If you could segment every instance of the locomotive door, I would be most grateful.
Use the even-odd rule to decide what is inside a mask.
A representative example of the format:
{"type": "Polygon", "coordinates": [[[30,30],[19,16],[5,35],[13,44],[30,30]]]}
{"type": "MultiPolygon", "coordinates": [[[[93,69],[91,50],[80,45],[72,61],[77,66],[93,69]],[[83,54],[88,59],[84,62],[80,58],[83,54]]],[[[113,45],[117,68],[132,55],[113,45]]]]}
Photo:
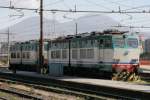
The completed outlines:
{"type": "Polygon", "coordinates": [[[99,42],[99,62],[102,62],[103,64],[104,60],[104,39],[100,39],[99,42]]]}

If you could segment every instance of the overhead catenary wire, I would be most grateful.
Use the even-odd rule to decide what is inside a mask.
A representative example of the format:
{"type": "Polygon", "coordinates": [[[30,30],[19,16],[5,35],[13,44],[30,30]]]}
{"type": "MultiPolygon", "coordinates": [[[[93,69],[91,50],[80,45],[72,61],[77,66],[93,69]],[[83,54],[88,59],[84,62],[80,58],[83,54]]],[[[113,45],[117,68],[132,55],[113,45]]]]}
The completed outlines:
{"type": "MultiPolygon", "coordinates": [[[[135,14],[135,13],[148,13],[148,14],[150,13],[148,10],[146,12],[145,10],[138,10],[138,11],[117,11],[117,10],[110,10],[110,11],[89,11],[88,9],[87,11],[76,10],[76,11],[75,10],[72,10],[70,9],[70,10],[59,10],[59,9],[46,9],[44,10],[45,12],[50,12],[51,13],[52,11],[55,11],[55,12],[60,12],[60,13],[62,12],[62,13],[65,13],[66,12],[66,13],[70,13],[71,12],[72,13],[72,12],[76,12],[76,13],[108,13],[109,14],[110,13],[111,14],[112,13],[113,14],[113,13],[118,13],[118,14],[127,14],[127,13],[135,14]],[[47,10],[47,11],[46,11],[47,10]]],[[[31,11],[38,11],[39,9],[34,9],[34,8],[33,9],[28,9],[29,8],[25,9],[26,10],[28,11],[29,10],[30,11],[31,10],[31,11]]],[[[15,7],[12,7],[10,9],[17,9],[15,7]]],[[[21,10],[24,10],[24,9],[21,9],[21,10]]],[[[63,2],[64,0],[62,0],[63,2]]],[[[59,1],[59,0],[58,0],[59,1]]],[[[60,1],[61,1],[61,0],[60,1]]],[[[89,0],[88,1],[89,1],[89,0]]],[[[118,2],[118,1],[117,1],[118,2]]],[[[119,5],[119,4],[118,4],[119,5]]]]}
{"type": "Polygon", "coordinates": [[[150,26],[129,26],[123,25],[119,25],[117,26],[110,26],[113,27],[122,27],[135,28],[150,28],[150,26]]]}
{"type": "MultiPolygon", "coordinates": [[[[43,9],[43,11],[52,12],[70,12],[83,13],[118,13],[122,14],[129,13],[135,14],[140,13],[148,13],[149,15],[150,11],[143,10],[135,11],[122,11],[112,10],[108,11],[100,10],[91,10],[93,11],[87,10],[75,10],[77,11],[73,10],[68,10],[54,9],[43,9]]],[[[37,11],[40,9],[31,8],[27,8],[15,7],[1,6],[0,7],[0,8],[13,9],[27,10],[30,11],[37,11]]]]}

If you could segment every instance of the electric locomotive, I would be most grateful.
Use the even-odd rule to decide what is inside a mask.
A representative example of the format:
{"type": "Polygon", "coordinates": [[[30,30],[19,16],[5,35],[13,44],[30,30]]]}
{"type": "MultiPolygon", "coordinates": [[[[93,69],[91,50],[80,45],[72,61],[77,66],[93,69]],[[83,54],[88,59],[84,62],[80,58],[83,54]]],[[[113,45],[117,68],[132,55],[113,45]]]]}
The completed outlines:
{"type": "Polygon", "coordinates": [[[137,74],[139,66],[139,57],[140,53],[139,44],[139,40],[137,35],[116,31],[118,32],[106,31],[102,33],[98,32],[86,33],[64,37],[56,39],[50,42],[49,47],[49,56],[48,54],[49,62],[49,67],[51,68],[58,67],[62,66],[63,68],[64,74],[69,75],[77,75],[88,76],[93,77],[101,75],[108,76],[113,77],[111,76],[116,76],[120,78],[122,73],[126,73],[126,81],[131,75],[131,74],[135,73],[137,74]]]}
{"type": "MultiPolygon", "coordinates": [[[[44,41],[43,51],[44,55],[43,59],[44,61],[43,67],[45,70],[44,72],[49,72],[50,75],[55,74],[59,71],[61,71],[62,75],[74,75],[78,76],[97,77],[101,76],[106,77],[110,77],[118,80],[122,79],[124,80],[133,79],[132,75],[135,75],[134,76],[138,74],[139,62],[140,49],[139,46],[139,39],[137,34],[132,34],[123,32],[115,31],[105,31],[103,32],[98,32],[84,33],[76,35],[69,35],[65,37],[60,37],[53,40],[48,41],[44,41]]],[[[18,70],[29,71],[33,71],[37,72],[37,70],[39,63],[39,42],[35,40],[32,41],[22,42],[15,43],[15,44],[11,46],[10,51],[11,56],[9,69],[15,72],[18,70]]],[[[42,69],[41,72],[43,72],[44,71],[42,69]]]]}
{"type": "MultiPolygon", "coordinates": [[[[13,71],[15,74],[17,70],[25,71],[29,71],[36,72],[38,71],[39,59],[39,41],[35,40],[29,40],[31,41],[21,42],[17,42],[12,45],[11,44],[10,51],[10,64],[9,69],[13,71]]],[[[45,66],[48,70],[48,55],[47,57],[48,53],[47,55],[48,47],[48,42],[46,41],[44,41],[43,52],[44,58],[43,56],[44,68],[45,66]]]]}

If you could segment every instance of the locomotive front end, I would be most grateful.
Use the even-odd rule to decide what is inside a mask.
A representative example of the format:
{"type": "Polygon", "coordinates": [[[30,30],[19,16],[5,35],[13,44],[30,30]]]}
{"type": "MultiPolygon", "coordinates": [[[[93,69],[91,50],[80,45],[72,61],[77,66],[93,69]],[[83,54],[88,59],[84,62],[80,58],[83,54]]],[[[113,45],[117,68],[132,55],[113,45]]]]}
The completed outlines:
{"type": "Polygon", "coordinates": [[[113,42],[114,54],[112,68],[114,73],[117,73],[114,75],[120,76],[124,76],[128,77],[132,75],[130,74],[134,74],[133,73],[137,75],[139,66],[139,57],[140,53],[139,44],[139,40],[137,36],[135,35],[114,35],[113,38],[113,42]],[[122,75],[123,74],[125,75],[122,75]]]}

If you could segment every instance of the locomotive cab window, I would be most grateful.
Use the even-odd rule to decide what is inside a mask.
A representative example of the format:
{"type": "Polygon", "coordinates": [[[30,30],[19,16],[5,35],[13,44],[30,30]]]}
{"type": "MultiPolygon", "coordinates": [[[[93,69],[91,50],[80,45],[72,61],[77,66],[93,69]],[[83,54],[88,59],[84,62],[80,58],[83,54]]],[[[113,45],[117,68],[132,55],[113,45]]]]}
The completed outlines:
{"type": "Polygon", "coordinates": [[[127,45],[132,48],[137,48],[138,46],[138,40],[134,38],[131,38],[127,39],[127,45]]]}
{"type": "Polygon", "coordinates": [[[123,48],[125,45],[125,40],[122,38],[115,38],[113,41],[114,47],[121,48],[123,48]]]}

